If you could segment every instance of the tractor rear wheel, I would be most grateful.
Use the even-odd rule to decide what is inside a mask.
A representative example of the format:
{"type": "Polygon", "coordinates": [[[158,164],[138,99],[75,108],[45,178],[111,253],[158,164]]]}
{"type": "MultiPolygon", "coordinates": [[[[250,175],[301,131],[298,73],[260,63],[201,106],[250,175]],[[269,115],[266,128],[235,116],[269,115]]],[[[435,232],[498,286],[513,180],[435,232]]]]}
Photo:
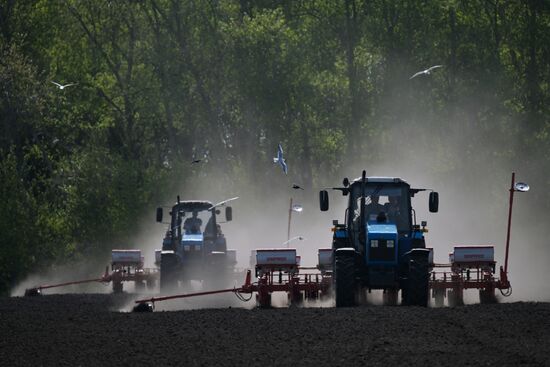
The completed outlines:
{"type": "Polygon", "coordinates": [[[160,289],[161,293],[167,293],[174,290],[177,286],[178,282],[176,275],[177,263],[177,255],[173,254],[162,254],[161,260],[160,275],[160,289]]]}
{"type": "Polygon", "coordinates": [[[411,259],[409,260],[408,295],[408,305],[417,306],[427,307],[429,294],[429,268],[427,256],[422,256],[425,254],[411,254],[411,259]]]}
{"type": "Polygon", "coordinates": [[[344,253],[340,255],[337,252],[335,262],[335,283],[336,303],[336,307],[353,307],[355,303],[355,262],[353,255],[344,253]]]}

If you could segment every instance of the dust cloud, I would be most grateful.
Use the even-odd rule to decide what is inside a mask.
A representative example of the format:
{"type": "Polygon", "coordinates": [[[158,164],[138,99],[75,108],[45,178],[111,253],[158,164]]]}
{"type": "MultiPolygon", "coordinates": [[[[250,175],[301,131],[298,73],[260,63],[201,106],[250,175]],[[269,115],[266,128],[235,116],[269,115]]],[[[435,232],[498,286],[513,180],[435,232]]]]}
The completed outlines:
{"type": "MultiPolygon", "coordinates": [[[[69,282],[92,279],[100,279],[105,272],[105,267],[110,263],[106,258],[105,261],[91,261],[65,264],[54,266],[45,271],[32,274],[11,290],[11,296],[23,296],[26,289],[34,288],[41,286],[56,285],[69,282]]],[[[78,293],[82,292],[91,293],[111,293],[112,289],[111,284],[94,281],[87,283],[64,286],[42,290],[42,294],[51,294],[78,293]]]]}
{"type": "MultiPolygon", "coordinates": [[[[515,194],[509,258],[509,278],[513,287],[513,295],[508,298],[499,297],[499,301],[550,301],[550,285],[546,280],[543,270],[550,260],[550,250],[544,236],[548,217],[542,204],[533,198],[540,197],[545,185],[536,174],[522,170],[522,166],[509,163],[478,160],[468,162],[452,172],[441,172],[429,146],[423,150],[417,148],[414,157],[399,151],[373,162],[367,154],[360,155],[338,176],[321,178],[332,186],[340,186],[343,177],[357,178],[365,168],[368,176],[390,176],[401,177],[414,187],[432,189],[440,193],[440,209],[438,213],[428,213],[428,191],[419,193],[412,199],[418,221],[428,221],[427,246],[434,248],[434,261],[447,264],[449,252],[457,245],[494,245],[497,268],[504,264],[509,192],[511,172],[516,170],[516,180],[529,183],[532,191],[515,194]]],[[[160,248],[167,225],[155,222],[155,206],[171,206],[179,193],[182,200],[208,200],[216,202],[235,196],[241,197],[232,202],[233,221],[221,224],[229,249],[237,250],[237,267],[243,270],[252,268],[251,251],[258,248],[284,247],[283,243],[289,238],[300,236],[304,239],[291,241],[288,246],[296,249],[303,266],[315,266],[317,262],[317,249],[331,246],[331,230],[333,218],[343,222],[347,198],[336,191],[330,191],[330,211],[323,213],[318,208],[318,187],[301,190],[292,189],[293,178],[281,177],[281,173],[275,165],[267,172],[273,176],[274,185],[269,187],[235,187],[229,179],[220,184],[214,167],[200,167],[196,179],[191,179],[188,185],[173,193],[162,203],[153,203],[149,211],[136,222],[136,235],[122,247],[141,249],[147,267],[154,268],[154,250],[160,248]],[[289,211],[291,197],[294,203],[304,207],[301,213],[289,211]],[[290,234],[288,237],[289,213],[291,213],[290,234]]],[[[25,289],[42,284],[53,284],[73,280],[100,276],[109,262],[110,253],[105,258],[94,263],[95,269],[89,264],[64,265],[44,274],[31,276],[12,291],[12,295],[22,295],[25,289]]],[[[157,310],[170,310],[212,307],[252,307],[256,302],[241,303],[232,293],[158,303],[157,310]]],[[[62,287],[48,293],[93,292],[100,293],[111,292],[111,287],[95,283],[84,285],[62,287]]],[[[477,303],[477,293],[473,290],[465,292],[465,303],[477,303]]],[[[286,300],[274,297],[274,305],[280,307],[286,306],[286,300]]],[[[399,137],[388,136],[393,146],[399,146],[399,137]]],[[[133,291],[133,285],[125,285],[125,291],[133,291]]],[[[399,128],[395,128],[394,135],[400,136],[399,128]]],[[[235,281],[234,287],[242,285],[235,281]]],[[[479,146],[480,150],[488,148],[479,146]]]]}

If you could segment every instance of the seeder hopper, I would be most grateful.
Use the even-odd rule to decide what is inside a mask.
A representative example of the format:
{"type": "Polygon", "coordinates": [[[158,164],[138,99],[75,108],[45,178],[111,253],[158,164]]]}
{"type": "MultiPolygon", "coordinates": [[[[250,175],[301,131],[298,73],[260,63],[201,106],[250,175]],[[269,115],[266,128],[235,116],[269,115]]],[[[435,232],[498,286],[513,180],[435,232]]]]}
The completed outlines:
{"type": "Polygon", "coordinates": [[[500,279],[495,276],[494,246],[455,246],[453,252],[449,254],[449,264],[434,264],[434,268],[431,273],[430,281],[431,295],[434,300],[435,307],[442,307],[446,296],[450,307],[464,305],[463,291],[470,289],[475,289],[479,291],[479,295],[480,303],[497,303],[496,290],[499,290],[503,296],[510,296],[512,291],[511,286],[503,267],[500,267],[500,279]]]}

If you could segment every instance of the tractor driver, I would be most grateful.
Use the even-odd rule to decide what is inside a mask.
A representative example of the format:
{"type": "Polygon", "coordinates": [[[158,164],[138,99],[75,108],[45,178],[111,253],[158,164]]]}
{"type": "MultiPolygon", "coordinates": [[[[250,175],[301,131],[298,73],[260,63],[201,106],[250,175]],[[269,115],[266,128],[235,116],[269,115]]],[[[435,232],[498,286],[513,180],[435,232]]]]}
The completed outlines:
{"type": "Polygon", "coordinates": [[[197,210],[192,212],[192,216],[191,218],[187,218],[184,223],[184,229],[186,234],[200,234],[201,229],[200,228],[202,224],[202,219],[198,218],[198,214],[197,210]]]}
{"type": "Polygon", "coordinates": [[[400,216],[400,212],[399,197],[395,196],[389,196],[388,201],[389,202],[384,205],[384,209],[388,216],[390,220],[397,223],[400,216]]]}
{"type": "Polygon", "coordinates": [[[379,196],[377,195],[370,195],[370,203],[365,206],[365,213],[367,220],[375,220],[379,213],[385,211],[384,205],[379,204],[379,196]]]}

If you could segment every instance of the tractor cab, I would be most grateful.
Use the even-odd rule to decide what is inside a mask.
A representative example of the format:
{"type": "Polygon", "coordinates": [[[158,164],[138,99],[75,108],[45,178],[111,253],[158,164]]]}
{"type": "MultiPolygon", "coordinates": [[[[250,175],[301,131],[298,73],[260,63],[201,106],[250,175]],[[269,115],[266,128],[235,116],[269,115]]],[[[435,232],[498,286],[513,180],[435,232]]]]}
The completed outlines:
{"type": "MultiPolygon", "coordinates": [[[[172,208],[170,212],[170,224],[163,245],[163,250],[171,250],[177,253],[182,254],[186,252],[196,252],[205,250],[226,252],[226,247],[225,240],[218,222],[218,215],[222,212],[209,201],[178,201],[172,208]]],[[[232,217],[231,207],[226,207],[225,213],[226,221],[230,221],[232,217]]],[[[163,213],[162,208],[157,208],[157,221],[162,222],[163,213]]]]}
{"type": "Polygon", "coordinates": [[[368,177],[363,191],[360,178],[356,180],[349,186],[349,208],[346,220],[352,230],[359,233],[361,226],[370,225],[379,225],[392,223],[400,234],[401,237],[410,231],[412,222],[411,214],[410,191],[410,186],[404,181],[398,178],[388,178],[368,177]],[[364,208],[364,221],[361,220],[361,204],[364,208]],[[364,204],[361,203],[364,197],[364,204]]]}

